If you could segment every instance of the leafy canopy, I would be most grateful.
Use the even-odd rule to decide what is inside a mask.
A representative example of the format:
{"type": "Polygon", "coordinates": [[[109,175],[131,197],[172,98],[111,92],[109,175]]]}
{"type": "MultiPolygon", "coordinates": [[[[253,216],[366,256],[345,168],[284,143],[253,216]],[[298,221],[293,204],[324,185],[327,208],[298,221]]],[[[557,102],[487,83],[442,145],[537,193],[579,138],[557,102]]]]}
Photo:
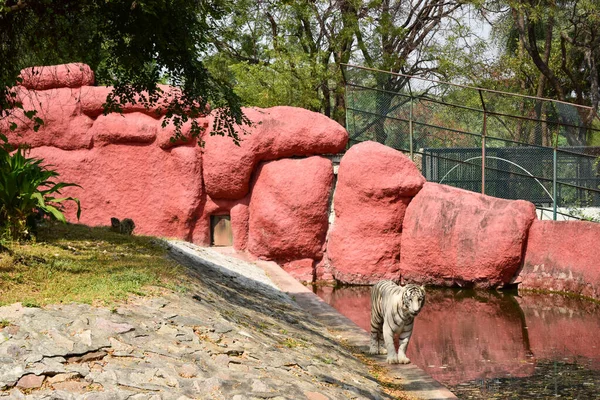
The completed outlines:
{"type": "MultiPolygon", "coordinates": [[[[8,94],[22,68],[37,65],[51,65],[72,62],[84,62],[91,66],[99,84],[113,85],[115,89],[107,101],[107,111],[118,110],[120,105],[135,102],[136,94],[147,92],[144,104],[152,105],[158,101],[160,92],[156,83],[164,82],[181,87],[181,94],[172,99],[166,107],[167,117],[179,128],[187,119],[200,116],[206,109],[207,103],[218,109],[215,123],[216,133],[228,135],[236,139],[235,125],[248,122],[241,111],[239,99],[228,83],[210,74],[201,60],[208,48],[208,37],[215,24],[227,11],[222,0],[191,1],[187,0],[61,0],[0,0],[0,118],[7,115],[16,104],[8,94]]],[[[193,123],[195,133],[199,133],[199,124],[193,123]]]]}

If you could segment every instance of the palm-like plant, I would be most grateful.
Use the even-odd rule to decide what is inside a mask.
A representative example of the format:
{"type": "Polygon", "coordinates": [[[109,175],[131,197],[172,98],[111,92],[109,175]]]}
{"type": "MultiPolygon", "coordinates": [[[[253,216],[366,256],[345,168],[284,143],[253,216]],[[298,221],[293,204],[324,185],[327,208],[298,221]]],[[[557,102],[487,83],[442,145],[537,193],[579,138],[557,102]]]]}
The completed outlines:
{"type": "Polygon", "coordinates": [[[71,197],[58,198],[53,196],[60,195],[60,189],[71,186],[81,187],[75,183],[56,182],[52,180],[60,175],[43,164],[43,159],[26,158],[26,150],[20,147],[13,152],[2,134],[0,138],[4,142],[0,147],[0,223],[12,239],[18,240],[29,236],[31,227],[28,223],[37,212],[43,212],[51,218],[66,223],[65,217],[62,211],[62,204],[68,201],[73,201],[77,206],[77,218],[79,219],[81,210],[79,199],[71,197]]]}

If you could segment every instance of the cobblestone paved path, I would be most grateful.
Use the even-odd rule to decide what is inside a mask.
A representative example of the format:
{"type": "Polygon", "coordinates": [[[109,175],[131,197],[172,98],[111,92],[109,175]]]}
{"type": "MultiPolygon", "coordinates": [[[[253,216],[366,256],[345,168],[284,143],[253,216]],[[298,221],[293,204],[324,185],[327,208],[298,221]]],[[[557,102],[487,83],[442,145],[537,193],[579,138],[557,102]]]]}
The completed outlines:
{"type": "Polygon", "coordinates": [[[17,304],[0,308],[0,320],[11,323],[0,331],[0,397],[19,399],[285,399],[389,399],[369,374],[366,367],[339,344],[328,331],[275,286],[261,269],[250,263],[231,258],[209,249],[180,244],[173,256],[189,267],[192,283],[186,293],[166,292],[160,297],[135,297],[113,309],[79,304],[55,305],[42,308],[27,308],[17,304]],[[197,256],[194,262],[181,255],[191,251],[197,256]]]}

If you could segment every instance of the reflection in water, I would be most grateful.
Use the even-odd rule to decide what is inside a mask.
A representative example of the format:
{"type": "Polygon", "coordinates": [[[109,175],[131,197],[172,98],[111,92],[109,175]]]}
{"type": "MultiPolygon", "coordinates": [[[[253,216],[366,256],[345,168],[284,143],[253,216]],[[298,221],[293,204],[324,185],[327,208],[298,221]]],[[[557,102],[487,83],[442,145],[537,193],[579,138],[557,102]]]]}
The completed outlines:
{"type": "MultiPolygon", "coordinates": [[[[578,369],[585,369],[587,382],[578,380],[577,384],[599,389],[600,368],[600,305],[585,301],[554,295],[524,295],[519,297],[503,292],[443,289],[428,289],[425,306],[417,318],[408,351],[409,358],[436,379],[444,384],[452,386],[467,382],[477,382],[487,385],[499,382],[499,378],[510,378],[516,382],[522,382],[522,378],[539,376],[541,370],[564,363],[575,363],[578,369]]],[[[340,312],[368,331],[370,326],[370,287],[315,288],[316,293],[340,312]]],[[[566,368],[564,374],[569,375],[566,368]]]]}

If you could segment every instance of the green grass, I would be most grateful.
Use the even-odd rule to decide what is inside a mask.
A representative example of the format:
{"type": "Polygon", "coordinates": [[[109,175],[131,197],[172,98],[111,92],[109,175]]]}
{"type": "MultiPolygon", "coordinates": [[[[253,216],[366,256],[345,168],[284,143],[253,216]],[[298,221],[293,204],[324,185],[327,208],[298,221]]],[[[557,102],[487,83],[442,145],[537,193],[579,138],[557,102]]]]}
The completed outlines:
{"type": "Polygon", "coordinates": [[[148,295],[159,291],[163,288],[185,291],[185,272],[183,267],[166,257],[166,251],[155,238],[140,236],[128,236],[115,233],[104,227],[92,228],[82,225],[50,223],[45,227],[40,228],[35,242],[21,243],[4,243],[13,253],[5,252],[0,253],[0,306],[20,302],[29,307],[39,307],[47,304],[77,302],[92,304],[109,304],[126,298],[131,295],[148,295]]]}

